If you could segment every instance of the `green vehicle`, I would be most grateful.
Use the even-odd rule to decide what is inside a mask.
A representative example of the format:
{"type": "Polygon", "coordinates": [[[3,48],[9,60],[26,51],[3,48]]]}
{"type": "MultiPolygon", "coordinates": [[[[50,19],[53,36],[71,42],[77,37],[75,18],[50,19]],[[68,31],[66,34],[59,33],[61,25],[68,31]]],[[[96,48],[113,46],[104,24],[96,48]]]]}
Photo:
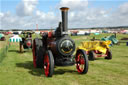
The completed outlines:
{"type": "Polygon", "coordinates": [[[102,40],[100,41],[105,41],[110,40],[111,41],[111,45],[119,43],[118,42],[118,41],[115,36],[116,35],[110,35],[112,36],[108,36],[100,39],[102,40]]]}
{"type": "Polygon", "coordinates": [[[0,33],[0,41],[5,41],[6,40],[4,34],[0,33]]]}

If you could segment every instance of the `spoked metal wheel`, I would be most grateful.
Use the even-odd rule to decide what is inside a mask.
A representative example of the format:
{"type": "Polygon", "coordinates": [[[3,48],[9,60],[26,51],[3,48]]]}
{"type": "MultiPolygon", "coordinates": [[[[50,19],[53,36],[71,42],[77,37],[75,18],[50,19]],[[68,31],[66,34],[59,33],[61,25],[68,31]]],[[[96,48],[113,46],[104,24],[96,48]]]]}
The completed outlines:
{"type": "Polygon", "coordinates": [[[88,65],[88,59],[87,55],[86,55],[84,50],[79,49],[78,51],[77,49],[76,58],[75,56],[76,63],[76,67],[78,72],[82,74],[86,74],[88,71],[88,67],[89,63],[88,65]]]}
{"type": "Polygon", "coordinates": [[[45,75],[48,77],[52,77],[54,70],[54,60],[52,52],[49,50],[48,50],[45,55],[44,60],[44,67],[45,75]]]}
{"type": "Polygon", "coordinates": [[[33,40],[33,49],[32,47],[33,55],[33,64],[35,68],[37,67],[36,62],[36,50],[35,52],[36,49],[35,40],[33,40]]]}

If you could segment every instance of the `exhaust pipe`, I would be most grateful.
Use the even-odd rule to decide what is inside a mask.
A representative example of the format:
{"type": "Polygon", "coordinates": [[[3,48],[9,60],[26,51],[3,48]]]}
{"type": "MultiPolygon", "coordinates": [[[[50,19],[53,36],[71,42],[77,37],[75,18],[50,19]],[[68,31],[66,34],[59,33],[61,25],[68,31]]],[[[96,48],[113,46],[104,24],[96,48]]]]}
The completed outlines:
{"type": "Polygon", "coordinates": [[[68,12],[69,8],[67,7],[64,7],[60,8],[60,9],[62,13],[62,26],[63,30],[62,31],[66,33],[68,32],[68,12]]]}

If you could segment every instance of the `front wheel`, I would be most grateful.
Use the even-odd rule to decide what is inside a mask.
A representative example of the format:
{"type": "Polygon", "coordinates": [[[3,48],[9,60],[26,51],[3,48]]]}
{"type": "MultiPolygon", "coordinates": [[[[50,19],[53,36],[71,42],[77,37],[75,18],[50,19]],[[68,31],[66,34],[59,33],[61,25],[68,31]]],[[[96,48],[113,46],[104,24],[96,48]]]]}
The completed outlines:
{"type": "Polygon", "coordinates": [[[44,69],[46,77],[52,77],[54,70],[54,60],[52,52],[49,50],[48,50],[45,55],[44,60],[44,69]]]}
{"type": "Polygon", "coordinates": [[[80,49],[78,51],[77,49],[76,58],[75,56],[76,63],[76,67],[78,72],[82,74],[86,74],[88,71],[88,66],[89,68],[88,64],[89,66],[88,62],[88,58],[84,50],[80,49]]]}

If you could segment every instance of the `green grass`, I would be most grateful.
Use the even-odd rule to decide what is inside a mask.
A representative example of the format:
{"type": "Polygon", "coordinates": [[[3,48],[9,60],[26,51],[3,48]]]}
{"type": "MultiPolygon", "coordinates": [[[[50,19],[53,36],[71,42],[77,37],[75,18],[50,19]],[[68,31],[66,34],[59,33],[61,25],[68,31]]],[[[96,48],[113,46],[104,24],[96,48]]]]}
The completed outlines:
{"type": "Polygon", "coordinates": [[[0,41],[0,49],[4,48],[8,43],[9,38],[10,37],[6,35],[5,38],[7,39],[4,41],[0,41]]]}
{"type": "Polygon", "coordinates": [[[0,41],[0,50],[6,46],[4,45],[6,45],[4,41],[0,41]]]}
{"type": "MultiPolygon", "coordinates": [[[[17,43],[13,44],[12,43],[10,49],[9,47],[8,55],[3,61],[0,65],[0,85],[127,85],[128,83],[128,47],[125,43],[120,45],[119,46],[115,45],[112,47],[111,48],[113,56],[113,59],[111,60],[106,60],[103,58],[98,58],[97,60],[93,61],[89,61],[89,70],[87,74],[83,75],[78,74],[75,66],[63,67],[56,67],[54,73],[53,77],[49,78],[45,77],[44,73],[42,69],[37,69],[33,67],[32,58],[32,54],[31,50],[27,52],[23,53],[19,53],[19,44],[17,43]]],[[[77,46],[81,44],[79,43],[84,40],[88,40],[92,38],[95,35],[91,35],[89,36],[75,36],[71,37],[75,40],[77,46]]],[[[102,35],[97,35],[96,38],[100,39],[101,37],[106,36],[111,34],[100,34],[102,35]]],[[[128,35],[118,34],[118,39],[120,39],[122,37],[127,37],[128,35]]]]}
{"type": "Polygon", "coordinates": [[[2,62],[7,55],[8,50],[9,46],[8,38],[10,37],[6,36],[4,37],[6,37],[6,41],[0,41],[0,64],[2,62]]]}

